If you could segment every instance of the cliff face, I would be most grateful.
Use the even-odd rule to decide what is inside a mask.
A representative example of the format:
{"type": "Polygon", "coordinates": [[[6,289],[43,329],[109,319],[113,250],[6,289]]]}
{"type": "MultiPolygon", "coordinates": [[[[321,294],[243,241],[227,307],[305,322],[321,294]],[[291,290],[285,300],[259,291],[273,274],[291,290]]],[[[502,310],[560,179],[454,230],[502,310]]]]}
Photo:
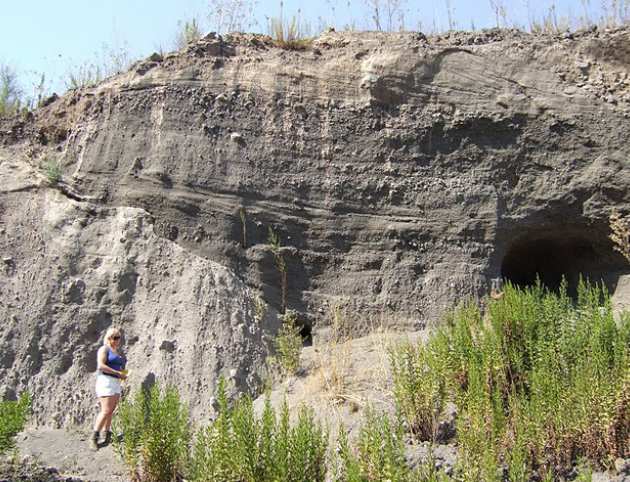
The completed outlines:
{"type": "MultiPolygon", "coordinates": [[[[630,210],[630,148],[627,143],[630,120],[630,29],[552,37],[500,31],[427,38],[420,34],[328,33],[315,40],[310,51],[296,52],[277,49],[266,36],[209,36],[179,53],[152,57],[94,88],[71,93],[36,112],[32,120],[4,125],[1,132],[3,185],[47,159],[58,161],[64,173],[59,191],[33,185],[2,190],[2,252],[13,260],[28,260],[28,270],[21,262],[7,264],[0,297],[8,324],[0,332],[0,343],[20,343],[30,348],[3,357],[0,369],[11,385],[37,383],[20,379],[20,367],[43,365],[42,347],[27,339],[61,331],[54,358],[63,361],[65,346],[77,347],[69,337],[91,337],[83,355],[73,348],[64,363],[79,371],[88,369],[97,334],[119,313],[122,321],[135,320],[139,337],[154,337],[142,350],[150,352],[178,330],[191,344],[152,358],[155,373],[198,364],[201,340],[209,336],[203,328],[211,318],[217,345],[228,351],[223,368],[247,352],[239,380],[245,380],[266,351],[253,317],[248,285],[276,310],[282,306],[282,279],[267,241],[270,229],[279,235],[287,268],[287,305],[299,311],[315,337],[325,337],[329,305],[341,306],[356,334],[377,326],[417,329],[463,298],[487,293],[492,278],[504,277],[527,284],[539,273],[545,283],[556,286],[564,274],[573,288],[580,272],[605,282],[621,301],[629,296],[628,267],[608,242],[609,209],[630,210]],[[120,252],[116,261],[94,261],[92,253],[120,252]],[[58,227],[50,212],[63,211],[63,227],[58,227]],[[238,353],[230,337],[237,332],[243,341],[238,353]],[[156,284],[161,296],[156,298],[145,286],[156,284]],[[37,308],[26,313],[24,306],[37,300],[37,308]]],[[[193,383],[210,383],[214,374],[188,378],[190,398],[200,397],[193,383]]]]}
{"type": "Polygon", "coordinates": [[[211,399],[218,376],[222,373],[237,391],[257,391],[267,351],[262,328],[264,319],[257,319],[253,294],[232,272],[218,264],[195,255],[154,233],[152,217],[143,209],[127,207],[105,207],[69,199],[57,190],[48,188],[32,168],[5,158],[0,166],[0,210],[3,222],[0,232],[2,250],[0,323],[0,396],[11,397],[27,388],[33,395],[35,422],[54,426],[84,423],[94,416],[94,373],[96,369],[96,353],[105,330],[112,325],[123,326],[130,371],[129,386],[151,386],[157,379],[176,386],[188,402],[195,417],[202,418],[212,413],[211,399]]]}

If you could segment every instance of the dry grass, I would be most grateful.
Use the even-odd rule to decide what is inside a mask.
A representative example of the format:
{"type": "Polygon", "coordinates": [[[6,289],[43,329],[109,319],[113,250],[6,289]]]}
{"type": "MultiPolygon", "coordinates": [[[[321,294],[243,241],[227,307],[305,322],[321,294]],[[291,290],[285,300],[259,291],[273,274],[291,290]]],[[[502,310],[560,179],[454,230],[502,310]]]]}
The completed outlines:
{"type": "Polygon", "coordinates": [[[329,313],[331,331],[329,341],[319,346],[315,351],[315,359],[308,384],[310,393],[320,392],[325,401],[333,407],[338,407],[348,404],[354,412],[371,404],[393,409],[393,391],[390,360],[391,349],[409,336],[388,332],[386,319],[382,316],[367,321],[368,333],[360,338],[352,338],[351,327],[356,325],[356,321],[351,324],[347,314],[341,304],[337,303],[332,306],[329,313]]]}
{"type": "Polygon", "coordinates": [[[269,19],[269,32],[274,41],[275,45],[283,49],[290,50],[306,50],[311,46],[313,38],[309,35],[310,30],[307,24],[301,21],[298,16],[293,16],[290,21],[285,21],[282,15],[279,17],[273,17],[269,19]]]}

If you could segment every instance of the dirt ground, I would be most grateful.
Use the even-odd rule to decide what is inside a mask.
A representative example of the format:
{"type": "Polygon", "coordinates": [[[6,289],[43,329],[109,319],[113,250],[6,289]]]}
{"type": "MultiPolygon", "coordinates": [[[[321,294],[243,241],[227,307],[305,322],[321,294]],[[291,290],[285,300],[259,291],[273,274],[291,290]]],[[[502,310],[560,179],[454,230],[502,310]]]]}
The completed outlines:
{"type": "Polygon", "coordinates": [[[20,459],[26,459],[46,467],[55,467],[63,477],[61,480],[66,480],[70,477],[87,482],[122,482],[128,480],[125,468],[111,446],[102,447],[96,452],[90,448],[88,432],[41,428],[27,430],[19,435],[17,441],[17,446],[20,459]]]}

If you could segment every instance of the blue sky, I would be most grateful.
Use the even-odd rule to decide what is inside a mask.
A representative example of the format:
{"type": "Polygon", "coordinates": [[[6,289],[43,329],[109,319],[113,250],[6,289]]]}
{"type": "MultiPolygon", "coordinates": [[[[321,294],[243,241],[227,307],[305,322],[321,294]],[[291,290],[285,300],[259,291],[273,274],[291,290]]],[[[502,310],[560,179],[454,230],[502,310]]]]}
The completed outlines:
{"type": "MultiPolygon", "coordinates": [[[[106,51],[127,51],[132,59],[143,57],[159,49],[170,50],[180,21],[197,17],[205,30],[209,30],[210,0],[1,0],[4,4],[2,8],[3,18],[0,34],[0,62],[11,65],[20,77],[25,91],[31,92],[36,73],[46,72],[50,89],[62,91],[67,72],[75,66],[92,62],[98,63],[106,51]]],[[[451,5],[452,17],[460,29],[470,29],[472,22],[478,28],[494,26],[496,22],[490,0],[408,0],[405,16],[408,29],[417,30],[421,21],[423,31],[431,31],[435,24],[440,30],[448,27],[447,3],[451,5]]],[[[351,23],[361,30],[372,26],[366,0],[319,0],[309,2],[285,0],[283,10],[287,17],[301,10],[301,17],[308,21],[314,33],[324,24],[332,23],[339,28],[351,23]]],[[[508,10],[510,21],[526,25],[530,15],[538,17],[546,12],[551,4],[555,4],[559,15],[571,15],[575,18],[584,12],[582,0],[499,0],[508,10]]],[[[266,16],[279,16],[280,0],[258,0],[253,13],[258,24],[251,29],[266,33],[266,16]]],[[[596,17],[600,0],[590,0],[592,16],[596,17]]]]}

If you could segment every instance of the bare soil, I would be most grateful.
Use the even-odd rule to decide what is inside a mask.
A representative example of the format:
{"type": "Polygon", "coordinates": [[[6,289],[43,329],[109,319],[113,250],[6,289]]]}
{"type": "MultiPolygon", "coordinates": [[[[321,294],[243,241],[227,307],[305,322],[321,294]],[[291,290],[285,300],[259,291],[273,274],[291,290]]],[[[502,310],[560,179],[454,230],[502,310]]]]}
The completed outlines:
{"type": "Polygon", "coordinates": [[[46,481],[118,482],[127,481],[128,477],[123,463],[116,454],[112,446],[103,446],[97,451],[91,450],[89,442],[90,434],[86,431],[39,428],[27,430],[19,435],[17,440],[18,460],[14,465],[15,475],[10,477],[8,464],[5,462],[4,468],[0,470],[0,481],[8,475],[10,480],[46,481]]]}

